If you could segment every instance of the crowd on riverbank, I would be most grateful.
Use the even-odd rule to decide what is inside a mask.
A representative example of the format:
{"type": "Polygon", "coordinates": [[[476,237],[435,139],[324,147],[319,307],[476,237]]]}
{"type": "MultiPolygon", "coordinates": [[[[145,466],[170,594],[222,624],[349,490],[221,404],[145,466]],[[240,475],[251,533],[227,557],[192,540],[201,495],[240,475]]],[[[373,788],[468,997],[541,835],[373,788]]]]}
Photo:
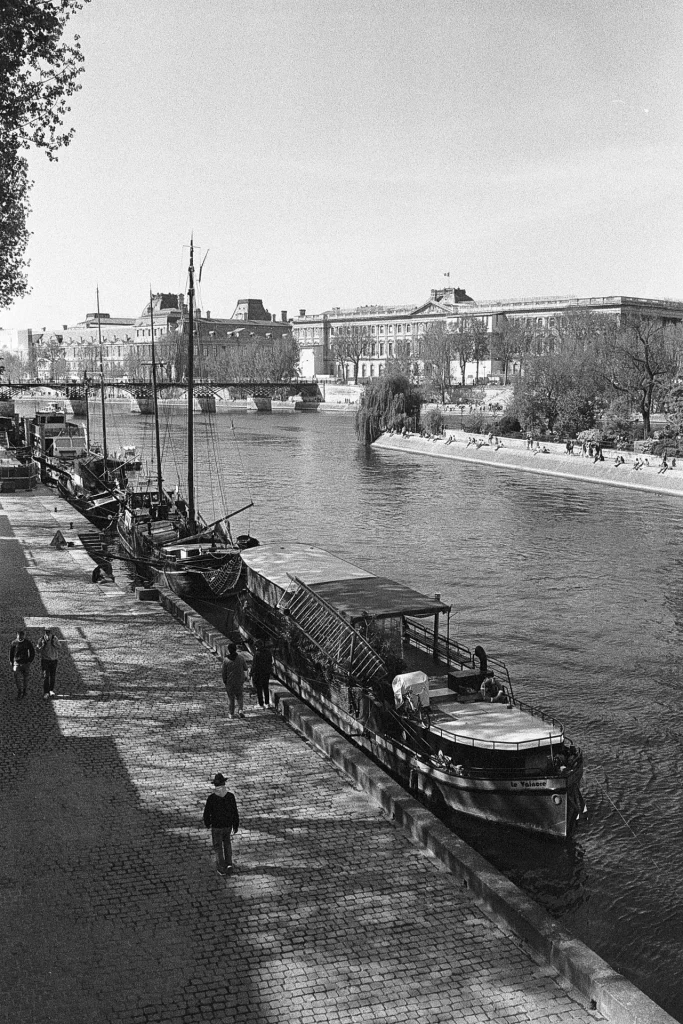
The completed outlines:
{"type": "Polygon", "coordinates": [[[542,442],[498,437],[492,434],[474,434],[459,430],[447,430],[441,434],[400,432],[383,434],[375,443],[375,447],[476,462],[526,471],[657,492],[683,495],[683,469],[672,459],[635,454],[631,452],[601,449],[590,451],[589,446],[568,446],[564,443],[542,442]]]}

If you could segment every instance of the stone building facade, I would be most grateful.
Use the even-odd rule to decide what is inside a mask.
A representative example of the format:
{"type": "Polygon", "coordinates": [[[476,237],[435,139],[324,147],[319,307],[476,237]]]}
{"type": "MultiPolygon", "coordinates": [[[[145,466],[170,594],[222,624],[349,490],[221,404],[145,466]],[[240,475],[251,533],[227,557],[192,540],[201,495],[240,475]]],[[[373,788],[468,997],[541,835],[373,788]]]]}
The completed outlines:
{"type": "MultiPolygon", "coordinates": [[[[488,335],[494,335],[506,322],[517,321],[551,332],[565,317],[583,312],[610,316],[618,320],[627,315],[644,315],[673,323],[683,323],[683,302],[620,296],[581,298],[570,296],[525,298],[509,300],[474,301],[461,289],[432,289],[429,300],[419,305],[391,306],[366,306],[349,309],[333,308],[318,315],[310,315],[303,309],[292,320],[292,331],[300,347],[300,371],[304,377],[331,376],[353,380],[354,363],[347,359],[342,365],[334,359],[334,340],[341,332],[357,332],[364,340],[363,352],[358,365],[358,380],[372,379],[384,373],[387,362],[398,355],[400,345],[404,354],[416,349],[415,343],[437,324],[450,332],[459,332],[467,322],[477,321],[488,335]]],[[[502,363],[489,355],[477,363],[468,363],[465,370],[465,383],[476,383],[477,372],[480,380],[500,377],[503,372],[502,363]]],[[[520,364],[513,359],[507,369],[514,375],[520,364]]],[[[453,366],[453,380],[460,380],[460,369],[453,366]]]]}
{"type": "MultiPolygon", "coordinates": [[[[290,333],[291,327],[284,310],[279,321],[266,310],[261,299],[243,299],[238,302],[231,318],[213,318],[210,311],[203,312],[199,309],[194,310],[195,355],[199,361],[228,353],[230,347],[260,340],[271,341],[290,333]]],[[[170,335],[187,335],[189,328],[189,311],[184,296],[164,293],[152,296],[152,316],[149,302],[136,322],[136,354],[144,377],[148,376],[151,368],[151,334],[154,329],[155,339],[170,335]]]]}
{"type": "MultiPolygon", "coordinates": [[[[151,335],[153,329],[156,341],[171,335],[187,335],[189,328],[188,308],[184,296],[171,293],[158,293],[151,297],[152,316],[149,301],[138,318],[112,316],[107,313],[98,313],[88,313],[82,322],[55,330],[1,332],[0,345],[23,356],[35,369],[36,376],[44,382],[53,378],[82,380],[84,376],[99,377],[101,356],[105,379],[120,380],[139,375],[149,378],[151,365],[151,335]]],[[[290,333],[291,327],[284,310],[279,321],[267,311],[260,299],[243,299],[238,301],[232,318],[214,318],[209,311],[195,310],[195,355],[201,358],[227,351],[228,347],[260,339],[270,340],[290,333]]]]}

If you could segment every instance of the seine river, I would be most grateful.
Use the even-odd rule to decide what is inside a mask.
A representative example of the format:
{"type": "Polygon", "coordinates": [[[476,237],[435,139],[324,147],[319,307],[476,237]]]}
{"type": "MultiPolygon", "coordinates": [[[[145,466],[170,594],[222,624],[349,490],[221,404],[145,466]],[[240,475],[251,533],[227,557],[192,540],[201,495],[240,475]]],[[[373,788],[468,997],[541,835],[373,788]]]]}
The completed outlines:
{"type": "MultiPolygon", "coordinates": [[[[587,944],[675,1016],[683,1020],[683,903],[681,892],[683,873],[683,683],[680,654],[683,631],[683,503],[678,499],[468,464],[369,450],[355,442],[352,414],[245,414],[197,417],[196,459],[200,469],[200,504],[207,518],[219,515],[222,498],[234,509],[253,499],[254,508],[234,521],[238,533],[250,531],[262,540],[280,538],[318,544],[367,568],[441,597],[453,606],[450,632],[471,647],[478,643],[508,664],[516,693],[558,717],[586,755],[585,795],[590,815],[572,842],[563,845],[454,820],[452,827],[587,944]],[[210,443],[208,456],[201,453],[205,437],[210,443]]],[[[149,442],[152,428],[149,418],[116,411],[109,426],[110,445],[149,442]]],[[[180,425],[163,430],[167,483],[185,471],[170,456],[180,425]]]]}

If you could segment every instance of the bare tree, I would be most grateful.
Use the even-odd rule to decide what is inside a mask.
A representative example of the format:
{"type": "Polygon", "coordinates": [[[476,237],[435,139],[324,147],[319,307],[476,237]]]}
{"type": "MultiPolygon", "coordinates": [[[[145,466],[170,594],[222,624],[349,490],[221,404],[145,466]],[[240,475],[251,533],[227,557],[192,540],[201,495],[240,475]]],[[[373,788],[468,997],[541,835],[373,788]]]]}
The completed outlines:
{"type": "Polygon", "coordinates": [[[645,436],[649,436],[651,429],[650,418],[655,400],[666,396],[683,365],[683,337],[680,325],[669,325],[655,318],[638,315],[624,317],[618,330],[605,332],[601,344],[601,368],[605,378],[616,392],[628,396],[640,410],[645,436]]]}
{"type": "Polygon", "coordinates": [[[372,343],[369,326],[365,325],[350,324],[338,328],[337,333],[332,336],[330,343],[331,353],[336,362],[343,366],[348,362],[353,363],[354,373],[354,383],[358,383],[358,373],[360,360],[365,355],[369,354],[368,349],[372,343]]]}
{"type": "Polygon", "coordinates": [[[425,375],[431,378],[438,387],[441,394],[441,401],[445,403],[447,390],[451,384],[451,365],[457,345],[458,336],[447,329],[443,323],[437,323],[430,326],[426,334],[419,340],[419,356],[425,366],[425,375]]]}
{"type": "Polygon", "coordinates": [[[518,320],[505,320],[499,327],[492,337],[491,344],[492,355],[503,363],[504,385],[508,385],[508,371],[510,363],[516,356],[521,359],[526,347],[526,331],[523,324],[518,320]]]}
{"type": "Polygon", "coordinates": [[[490,344],[489,337],[485,323],[478,319],[474,319],[471,326],[472,346],[472,355],[476,365],[475,383],[479,382],[479,362],[484,359],[489,352],[490,348],[490,344]]]}

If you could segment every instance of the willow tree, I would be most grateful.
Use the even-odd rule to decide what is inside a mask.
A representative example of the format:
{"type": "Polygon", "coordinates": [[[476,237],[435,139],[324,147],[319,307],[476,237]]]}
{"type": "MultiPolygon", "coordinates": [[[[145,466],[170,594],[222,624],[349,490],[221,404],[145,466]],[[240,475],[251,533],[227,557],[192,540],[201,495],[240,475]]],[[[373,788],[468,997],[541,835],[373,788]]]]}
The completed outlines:
{"type": "Polygon", "coordinates": [[[419,422],[421,395],[405,376],[392,374],[377,378],[365,386],[356,415],[356,431],[358,438],[366,444],[372,444],[385,430],[402,428],[409,425],[417,426],[419,422]]]}

